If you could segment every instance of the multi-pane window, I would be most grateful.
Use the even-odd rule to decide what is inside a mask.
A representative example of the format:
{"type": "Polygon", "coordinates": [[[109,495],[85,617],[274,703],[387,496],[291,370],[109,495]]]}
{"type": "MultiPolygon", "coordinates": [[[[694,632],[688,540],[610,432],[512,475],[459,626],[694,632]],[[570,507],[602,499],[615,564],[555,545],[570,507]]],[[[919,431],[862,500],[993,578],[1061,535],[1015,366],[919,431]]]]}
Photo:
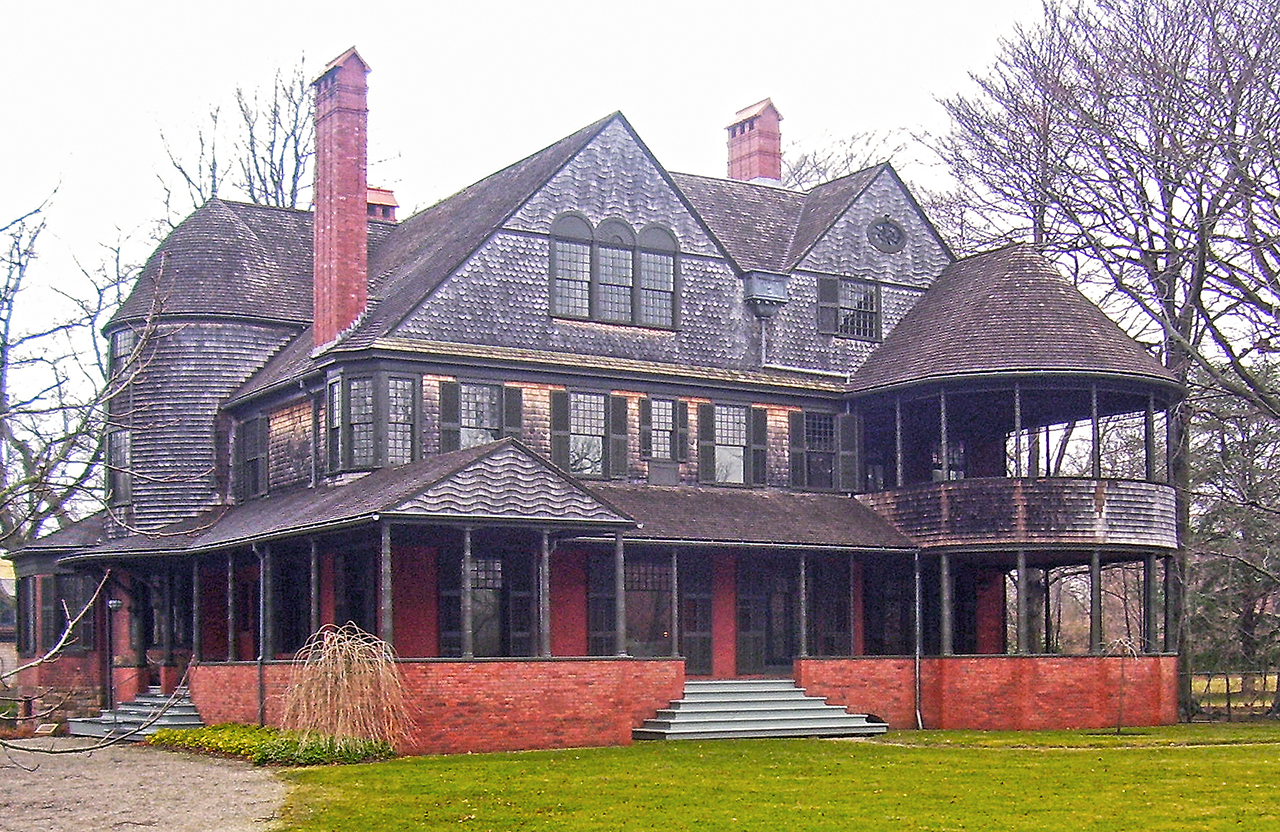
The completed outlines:
{"type": "Polygon", "coordinates": [[[854,280],[822,277],[817,280],[818,296],[818,332],[872,341],[879,340],[881,336],[879,290],[875,284],[854,280]]]}
{"type": "Polygon", "coordinates": [[[654,399],[649,402],[651,439],[650,456],[655,459],[673,459],[675,428],[675,402],[671,400],[654,399]]]}
{"type": "Polygon", "coordinates": [[[125,328],[112,333],[110,345],[110,373],[113,378],[119,375],[130,359],[137,345],[137,333],[131,329],[125,328]]]}
{"type": "Polygon", "coordinates": [[[109,505],[124,505],[132,502],[131,443],[131,431],[127,429],[113,431],[107,435],[106,459],[107,463],[106,480],[106,492],[109,505]]]}
{"type": "Polygon", "coordinates": [[[803,417],[805,468],[805,485],[810,488],[821,489],[831,489],[835,487],[835,467],[837,446],[834,414],[805,412],[803,417]]]}
{"type": "Polygon", "coordinates": [[[605,463],[607,416],[607,398],[604,394],[581,393],[569,393],[569,470],[576,474],[591,476],[603,476],[605,472],[605,463]]]}
{"type": "Polygon", "coordinates": [[[268,476],[267,470],[268,420],[263,416],[242,421],[236,436],[236,465],[235,478],[237,499],[243,500],[266,493],[268,476]]]}
{"type": "Polygon", "coordinates": [[[388,380],[388,409],[386,447],[387,465],[404,465],[414,460],[414,433],[416,422],[416,384],[413,378],[393,377],[388,380]]]}
{"type": "Polygon", "coordinates": [[[327,467],[330,472],[336,472],[342,469],[341,427],[342,423],[342,405],[341,382],[333,381],[328,386],[328,394],[326,406],[327,438],[327,467]]]}
{"type": "Polygon", "coordinates": [[[746,483],[747,429],[747,407],[728,405],[716,405],[714,409],[714,446],[715,482],[728,483],[746,483]]]}
{"type": "Polygon", "coordinates": [[[348,385],[348,424],[347,436],[350,452],[351,466],[355,468],[366,468],[375,465],[375,433],[374,380],[368,377],[351,379],[348,385]]]}
{"type": "Polygon", "coordinates": [[[659,227],[645,228],[638,237],[628,225],[617,219],[606,220],[595,229],[582,217],[570,214],[559,217],[552,226],[551,289],[551,311],[554,316],[582,318],[607,322],[670,328],[675,325],[677,244],[674,235],[659,227]]]}
{"type": "Polygon", "coordinates": [[[495,441],[502,437],[502,389],[496,385],[474,384],[460,384],[460,448],[467,448],[495,441]]]}

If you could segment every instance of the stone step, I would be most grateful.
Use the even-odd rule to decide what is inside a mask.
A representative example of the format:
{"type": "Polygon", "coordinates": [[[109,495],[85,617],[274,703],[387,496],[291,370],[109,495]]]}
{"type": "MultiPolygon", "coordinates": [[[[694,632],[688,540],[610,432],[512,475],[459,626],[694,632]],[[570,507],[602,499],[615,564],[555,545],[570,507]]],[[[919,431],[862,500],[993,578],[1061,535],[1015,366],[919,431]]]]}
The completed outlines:
{"type": "Polygon", "coordinates": [[[139,742],[162,728],[186,729],[204,727],[198,711],[182,689],[173,699],[153,688],[132,701],[118,704],[114,710],[104,710],[99,717],[69,719],[67,725],[69,735],[101,738],[125,738],[139,742]]]}

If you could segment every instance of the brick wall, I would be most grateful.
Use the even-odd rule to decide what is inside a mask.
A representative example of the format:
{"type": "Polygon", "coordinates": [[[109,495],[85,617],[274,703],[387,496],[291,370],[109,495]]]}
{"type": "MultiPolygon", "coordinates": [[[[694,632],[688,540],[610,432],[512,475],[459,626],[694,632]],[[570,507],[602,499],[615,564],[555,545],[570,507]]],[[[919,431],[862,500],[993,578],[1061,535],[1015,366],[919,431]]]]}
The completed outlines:
{"type": "MultiPolygon", "coordinates": [[[[1171,724],[1177,721],[1176,656],[1165,655],[1133,657],[960,656],[922,660],[922,709],[925,728],[992,730],[1023,730],[1109,727],[1120,721],[1127,726],[1171,724]]],[[[912,658],[864,658],[844,659],[806,659],[796,661],[796,681],[809,692],[856,711],[878,714],[894,729],[915,727],[912,658]]]]}
{"type": "MultiPolygon", "coordinates": [[[[454,753],[630,744],[630,730],[681,694],[685,678],[681,660],[619,659],[580,659],[464,661],[403,661],[400,666],[411,701],[412,731],[400,750],[406,753],[454,753]]],[[[256,724],[258,712],[258,669],[255,663],[201,665],[191,674],[191,693],[205,723],[236,722],[256,724]]],[[[267,723],[278,724],[291,665],[275,663],[266,665],[267,723]]]]}

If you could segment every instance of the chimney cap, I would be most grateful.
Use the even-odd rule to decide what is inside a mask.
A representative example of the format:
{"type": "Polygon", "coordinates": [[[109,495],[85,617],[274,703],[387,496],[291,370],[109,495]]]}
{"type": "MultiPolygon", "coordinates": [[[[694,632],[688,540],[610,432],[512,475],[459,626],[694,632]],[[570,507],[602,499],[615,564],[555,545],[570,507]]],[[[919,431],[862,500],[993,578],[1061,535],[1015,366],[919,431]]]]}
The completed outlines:
{"type": "Polygon", "coordinates": [[[743,122],[760,115],[771,110],[780,122],[783,117],[769,97],[764,99],[737,112],[733,121],[725,129],[729,129],[743,122]]]}
{"type": "Polygon", "coordinates": [[[335,70],[345,65],[349,59],[354,58],[358,61],[366,73],[371,72],[371,67],[358,53],[354,45],[345,51],[339,56],[327,63],[323,71],[312,83],[313,85],[321,80],[335,70]]]}
{"type": "Polygon", "coordinates": [[[398,204],[391,189],[387,189],[370,186],[367,189],[367,203],[371,205],[398,207],[398,204]]]}

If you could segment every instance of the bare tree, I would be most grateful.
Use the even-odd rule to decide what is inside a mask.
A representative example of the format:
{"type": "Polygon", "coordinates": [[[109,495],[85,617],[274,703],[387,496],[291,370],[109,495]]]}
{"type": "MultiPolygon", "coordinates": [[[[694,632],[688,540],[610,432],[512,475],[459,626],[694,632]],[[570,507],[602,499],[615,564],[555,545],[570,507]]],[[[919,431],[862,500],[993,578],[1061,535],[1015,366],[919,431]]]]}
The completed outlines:
{"type": "Polygon", "coordinates": [[[845,138],[824,140],[806,148],[792,143],[784,154],[782,177],[784,187],[797,190],[807,190],[822,183],[854,173],[878,163],[888,161],[905,150],[907,145],[906,135],[900,130],[857,132],[845,138]]]}

